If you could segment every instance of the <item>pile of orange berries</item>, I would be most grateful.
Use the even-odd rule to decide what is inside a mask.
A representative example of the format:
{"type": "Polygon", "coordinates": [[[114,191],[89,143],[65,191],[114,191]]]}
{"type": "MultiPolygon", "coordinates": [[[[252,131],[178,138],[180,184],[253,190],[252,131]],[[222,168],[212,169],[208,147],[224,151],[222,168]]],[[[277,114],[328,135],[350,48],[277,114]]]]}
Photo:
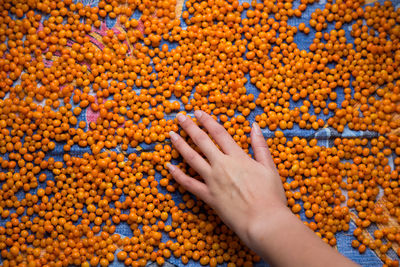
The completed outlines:
{"type": "MultiPolygon", "coordinates": [[[[391,2],[366,6],[362,0],[327,0],[322,9],[317,8],[305,24],[293,25],[292,18],[299,17],[314,4],[314,0],[301,0],[296,9],[294,3],[269,0],[241,3],[237,0],[186,0],[182,11],[176,0],[100,0],[95,6],[69,0],[0,0],[0,217],[0,255],[3,266],[107,266],[115,260],[130,266],[144,266],[150,261],[162,264],[170,257],[177,257],[185,264],[192,260],[204,265],[250,266],[261,259],[246,247],[230,229],[224,225],[212,210],[175,183],[166,168],[166,163],[180,158],[169,142],[169,131],[180,131],[174,116],[179,111],[192,112],[199,109],[211,114],[221,123],[244,150],[249,153],[251,122],[275,132],[267,141],[282,180],[289,206],[295,214],[305,213],[306,224],[331,246],[336,245],[335,233],[349,230],[350,219],[356,223],[352,245],[362,253],[368,248],[375,249],[386,266],[398,266],[398,261],[387,256],[388,249],[395,249],[400,254],[400,228],[390,226],[389,222],[400,223],[400,131],[400,9],[395,10],[391,2]],[[320,146],[317,139],[292,137],[293,129],[309,130],[310,135],[325,126],[340,133],[329,146],[320,146]],[[303,33],[312,41],[307,51],[297,48],[296,39],[303,33]],[[344,130],[369,131],[367,137],[339,137],[344,130]],[[369,237],[362,233],[372,224],[385,226],[369,237]],[[118,235],[118,227],[128,226],[132,232],[127,236],[118,235]],[[258,89],[254,95],[245,88],[250,85],[258,89]],[[116,22],[113,28],[107,28],[106,20],[116,22]],[[384,203],[378,202],[383,194],[384,203]],[[141,19],[132,18],[139,13],[141,19]]],[[[193,177],[197,175],[184,161],[178,165],[193,177]]]]}

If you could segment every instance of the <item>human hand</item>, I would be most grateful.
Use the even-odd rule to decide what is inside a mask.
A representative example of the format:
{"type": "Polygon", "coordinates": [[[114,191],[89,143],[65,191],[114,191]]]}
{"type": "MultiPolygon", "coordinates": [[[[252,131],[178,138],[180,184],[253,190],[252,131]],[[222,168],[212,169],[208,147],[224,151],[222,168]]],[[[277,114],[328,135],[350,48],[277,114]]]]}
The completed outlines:
{"type": "Polygon", "coordinates": [[[283,210],[288,211],[286,200],[280,178],[261,131],[258,125],[254,123],[251,132],[251,143],[255,156],[255,160],[248,156],[236,143],[227,131],[209,115],[202,111],[195,111],[195,116],[213,138],[222,150],[221,152],[206,133],[202,130],[188,117],[182,114],[177,115],[178,122],[199,148],[208,160],[208,162],[186,143],[183,138],[174,132],[170,132],[170,137],[174,146],[191,167],[203,178],[204,183],[187,175],[177,167],[171,164],[167,165],[173,177],[186,189],[200,198],[213,208],[224,222],[248,245],[252,247],[252,236],[259,226],[264,224],[265,219],[283,210]]]}

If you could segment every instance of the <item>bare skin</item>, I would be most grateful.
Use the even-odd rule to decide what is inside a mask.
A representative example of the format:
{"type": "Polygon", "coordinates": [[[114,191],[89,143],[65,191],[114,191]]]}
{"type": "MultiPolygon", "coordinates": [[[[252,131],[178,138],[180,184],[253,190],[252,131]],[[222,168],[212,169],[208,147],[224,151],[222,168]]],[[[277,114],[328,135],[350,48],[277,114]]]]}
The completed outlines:
{"type": "Polygon", "coordinates": [[[222,150],[219,150],[212,140],[190,118],[182,114],[178,114],[177,118],[181,126],[199,148],[208,160],[208,162],[194,150],[176,133],[170,132],[171,139],[174,146],[196,172],[202,176],[204,182],[199,181],[187,175],[174,165],[168,164],[169,169],[175,180],[195,195],[199,197],[215,210],[222,220],[252,249],[273,266],[358,266],[322,241],[289,210],[281,181],[259,126],[255,123],[252,128],[251,137],[255,160],[248,156],[235,142],[225,129],[210,116],[202,111],[195,111],[196,118],[203,125],[222,150]]]}

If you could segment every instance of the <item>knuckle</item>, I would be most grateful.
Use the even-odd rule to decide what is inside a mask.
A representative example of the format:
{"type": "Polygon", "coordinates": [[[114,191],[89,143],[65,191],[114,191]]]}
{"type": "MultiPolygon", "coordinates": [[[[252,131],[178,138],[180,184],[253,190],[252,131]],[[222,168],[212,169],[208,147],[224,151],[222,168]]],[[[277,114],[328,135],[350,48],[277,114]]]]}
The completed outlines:
{"type": "Polygon", "coordinates": [[[206,114],[199,119],[198,120],[203,124],[211,123],[209,122],[212,120],[213,120],[208,114],[204,112],[206,114]]]}
{"type": "Polygon", "coordinates": [[[200,133],[195,133],[192,137],[193,141],[196,143],[201,143],[205,141],[206,139],[207,138],[208,138],[205,133],[199,132],[200,133]]]}
{"type": "Polygon", "coordinates": [[[173,144],[176,148],[177,150],[181,150],[184,144],[182,139],[179,138],[173,142],[173,144]]]}
{"type": "Polygon", "coordinates": [[[190,189],[193,187],[193,182],[191,177],[185,177],[188,179],[183,179],[182,184],[185,188],[190,189]]]}
{"type": "Polygon", "coordinates": [[[180,168],[176,167],[172,169],[169,169],[169,171],[174,177],[178,176],[179,172],[179,169],[180,168]]]}
{"type": "Polygon", "coordinates": [[[185,154],[185,158],[188,162],[192,162],[196,160],[197,156],[195,152],[191,151],[185,154]]]}
{"type": "Polygon", "coordinates": [[[192,192],[195,185],[193,181],[193,178],[184,174],[183,174],[181,178],[181,179],[180,183],[183,187],[191,192],[192,192]]]}
{"type": "Polygon", "coordinates": [[[183,171],[179,170],[180,171],[176,171],[176,173],[174,175],[176,180],[181,184],[185,184],[187,182],[187,178],[188,178],[186,174],[183,171]]]}
{"type": "Polygon", "coordinates": [[[179,183],[180,183],[184,182],[185,178],[184,180],[185,176],[184,178],[184,173],[180,171],[175,171],[174,175],[177,181],[179,181],[179,183]]]}
{"type": "Polygon", "coordinates": [[[191,118],[187,117],[189,118],[187,118],[182,122],[180,122],[180,124],[185,131],[192,129],[195,125],[191,118]]]}
{"type": "Polygon", "coordinates": [[[225,128],[218,124],[216,125],[212,125],[210,131],[211,129],[211,133],[214,135],[220,135],[225,134],[226,131],[225,128]]]}
{"type": "Polygon", "coordinates": [[[177,179],[178,177],[179,179],[179,174],[177,170],[175,169],[173,170],[168,171],[171,173],[173,177],[177,179]]]}
{"type": "MultiPolygon", "coordinates": [[[[225,156],[221,155],[223,156],[218,156],[213,159],[211,163],[210,161],[211,166],[225,166],[228,159],[225,156]]],[[[217,168],[217,170],[220,170],[220,168],[217,168]]]]}
{"type": "Polygon", "coordinates": [[[266,148],[268,147],[266,142],[263,140],[254,140],[254,145],[253,143],[254,148],[266,148]]]}
{"type": "Polygon", "coordinates": [[[266,145],[262,144],[256,144],[258,145],[254,145],[254,149],[262,149],[264,150],[268,147],[266,145]]]}
{"type": "Polygon", "coordinates": [[[187,128],[190,127],[190,122],[192,121],[188,118],[182,122],[180,122],[180,124],[183,128],[187,128]]]}

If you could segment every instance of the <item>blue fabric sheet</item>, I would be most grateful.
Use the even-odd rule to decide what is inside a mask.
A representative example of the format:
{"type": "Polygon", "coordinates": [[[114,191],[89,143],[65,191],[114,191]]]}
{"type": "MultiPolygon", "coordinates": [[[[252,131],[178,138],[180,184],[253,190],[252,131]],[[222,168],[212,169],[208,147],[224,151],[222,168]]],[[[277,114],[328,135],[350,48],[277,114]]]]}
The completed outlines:
{"type": "MultiPolygon", "coordinates": [[[[352,232],[356,227],[352,222],[349,232],[341,232],[336,235],[337,241],[337,248],[339,252],[363,266],[381,266],[382,262],[374,252],[368,249],[364,254],[360,255],[357,251],[350,246],[353,239],[352,232]]],[[[295,136],[306,137],[316,137],[319,141],[319,145],[327,146],[331,146],[334,138],[340,136],[344,137],[359,136],[363,136],[372,137],[377,135],[375,133],[365,132],[356,132],[346,129],[341,135],[333,129],[325,128],[317,131],[311,130],[302,130],[296,124],[293,129],[284,131],[286,136],[291,137],[295,136]]],[[[316,8],[323,8],[327,0],[321,0],[320,2],[308,6],[301,18],[292,18],[287,22],[291,25],[298,25],[303,21],[308,27],[311,14],[316,8]]],[[[301,32],[297,33],[294,39],[300,49],[309,50],[308,47],[312,42],[315,31],[311,28],[310,34],[306,35],[301,32]]],[[[131,236],[132,231],[127,224],[121,223],[117,228],[117,233],[126,236],[131,236]]],[[[62,160],[63,152],[62,146],[57,146],[55,150],[49,153],[48,157],[53,157],[57,160],[62,160]]],[[[85,152],[89,152],[89,149],[84,149],[74,146],[70,154],[73,155],[80,155],[85,152]]],[[[258,91],[250,82],[245,85],[249,93],[253,93],[257,97],[258,91]]],[[[167,261],[175,266],[184,266],[180,260],[173,257],[167,261]]],[[[249,117],[249,121],[254,121],[255,116],[263,111],[257,108],[256,111],[251,113],[249,117]]],[[[337,88],[338,98],[339,103],[344,99],[342,88],[337,88]]],[[[346,37],[351,41],[350,30],[352,25],[345,25],[346,37]]],[[[112,28],[116,21],[107,18],[107,27],[112,28]]],[[[272,137],[274,133],[266,129],[263,132],[265,137],[272,137]]],[[[98,1],[96,0],[91,1],[83,0],[84,4],[96,5],[98,1]]],[[[393,0],[395,8],[400,8],[400,0],[393,0]]],[[[124,265],[116,260],[110,266],[120,266],[124,265]]],[[[87,120],[86,113],[82,113],[79,118],[81,120],[87,120]]],[[[196,266],[200,263],[190,261],[187,266],[196,266]]],[[[136,11],[132,17],[138,19],[140,18],[140,14],[136,11]]],[[[332,114],[320,115],[326,121],[332,114]]],[[[181,201],[180,196],[176,194],[174,197],[174,201],[181,201]]],[[[255,265],[258,266],[268,266],[263,261],[255,265]]],[[[289,257],[286,251],[282,251],[282,257],[289,257]]],[[[176,114],[171,114],[165,118],[173,118],[176,114]]],[[[297,7],[300,1],[294,1],[294,6],[297,7]]],[[[6,221],[2,220],[0,225],[4,225],[6,221]]],[[[293,102],[291,107],[297,106],[293,102]]],[[[32,190],[33,194],[38,190],[32,190]]],[[[328,29],[330,30],[332,26],[331,24],[328,29]]],[[[133,152],[133,150],[128,150],[128,152],[133,152]]],[[[51,178],[51,173],[47,173],[51,178]]],[[[143,146],[145,149],[150,147],[143,146]]],[[[302,105],[299,101],[298,105],[302,105]]],[[[182,25],[185,23],[182,20],[182,25]]],[[[183,8],[185,11],[185,4],[183,8]]],[[[240,0],[242,3],[244,0],[240,0]]]]}

